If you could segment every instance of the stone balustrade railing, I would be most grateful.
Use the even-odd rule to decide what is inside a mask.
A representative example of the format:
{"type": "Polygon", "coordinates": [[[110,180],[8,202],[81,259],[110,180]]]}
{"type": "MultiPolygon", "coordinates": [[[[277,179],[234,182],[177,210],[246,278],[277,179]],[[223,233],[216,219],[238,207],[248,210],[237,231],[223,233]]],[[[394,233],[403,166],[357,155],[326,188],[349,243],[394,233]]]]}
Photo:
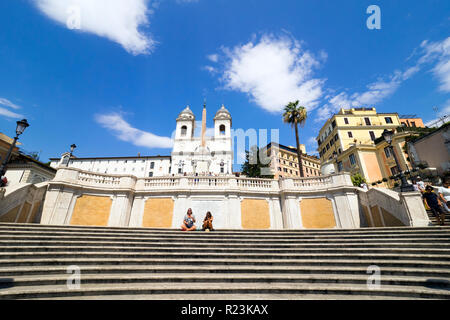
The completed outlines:
{"type": "Polygon", "coordinates": [[[304,191],[321,190],[334,187],[353,187],[349,174],[343,174],[295,179],[287,178],[280,180],[252,178],[229,176],[168,176],[162,177],[140,178],[129,175],[124,176],[118,175],[111,175],[88,172],[73,168],[59,168],[53,183],[60,182],[90,188],[88,187],[111,189],[132,189],[140,192],[161,190],[198,189],[216,190],[231,189],[241,191],[263,192],[274,191],[293,191],[300,190],[304,191]]]}

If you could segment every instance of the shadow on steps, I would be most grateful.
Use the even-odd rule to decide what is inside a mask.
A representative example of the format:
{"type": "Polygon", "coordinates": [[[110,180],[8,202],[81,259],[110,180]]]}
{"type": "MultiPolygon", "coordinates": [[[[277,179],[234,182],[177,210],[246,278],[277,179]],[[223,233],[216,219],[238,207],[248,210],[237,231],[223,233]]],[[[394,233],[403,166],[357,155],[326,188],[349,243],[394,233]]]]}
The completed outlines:
{"type": "Polygon", "coordinates": [[[14,283],[14,279],[12,278],[0,278],[0,290],[2,289],[6,289],[11,288],[15,286],[14,283]]]}

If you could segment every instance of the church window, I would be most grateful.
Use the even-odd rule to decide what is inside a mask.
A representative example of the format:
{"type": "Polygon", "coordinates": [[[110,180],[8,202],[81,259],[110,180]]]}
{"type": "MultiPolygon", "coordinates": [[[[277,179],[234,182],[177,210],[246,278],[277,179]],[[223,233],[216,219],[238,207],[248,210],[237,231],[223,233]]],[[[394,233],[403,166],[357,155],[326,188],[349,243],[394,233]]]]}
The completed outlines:
{"type": "Polygon", "coordinates": [[[220,131],[220,135],[225,135],[226,131],[226,129],[225,125],[220,125],[219,129],[220,131]]]}
{"type": "Polygon", "coordinates": [[[181,136],[186,136],[187,132],[187,126],[182,126],[181,129],[181,136]]]}

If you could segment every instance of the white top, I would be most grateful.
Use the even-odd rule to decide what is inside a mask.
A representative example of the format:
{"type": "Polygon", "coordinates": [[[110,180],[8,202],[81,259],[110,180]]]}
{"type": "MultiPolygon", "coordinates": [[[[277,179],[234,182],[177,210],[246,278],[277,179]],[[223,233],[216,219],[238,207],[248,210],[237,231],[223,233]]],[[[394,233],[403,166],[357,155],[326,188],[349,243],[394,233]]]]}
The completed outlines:
{"type": "Polygon", "coordinates": [[[443,187],[439,187],[438,189],[438,193],[442,194],[446,201],[450,201],[450,189],[448,188],[443,187]]]}

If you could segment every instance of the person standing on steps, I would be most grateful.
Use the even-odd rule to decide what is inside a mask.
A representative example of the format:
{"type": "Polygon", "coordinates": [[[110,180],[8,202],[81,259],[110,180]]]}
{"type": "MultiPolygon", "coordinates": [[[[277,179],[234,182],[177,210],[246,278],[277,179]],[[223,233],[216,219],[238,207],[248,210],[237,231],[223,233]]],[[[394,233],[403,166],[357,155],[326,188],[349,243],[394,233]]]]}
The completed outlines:
{"type": "Polygon", "coordinates": [[[211,212],[208,211],[206,214],[205,218],[203,222],[203,231],[213,231],[213,225],[212,227],[213,218],[211,212]]]}
{"type": "Polygon", "coordinates": [[[194,223],[196,222],[195,216],[193,215],[192,210],[190,207],[187,211],[187,213],[184,218],[183,221],[183,223],[181,227],[183,231],[195,231],[196,229],[196,227],[194,223]]]}
{"type": "Polygon", "coordinates": [[[446,213],[450,213],[450,190],[449,188],[450,184],[450,180],[446,180],[443,184],[443,186],[438,188],[438,191],[439,197],[441,200],[443,204],[444,209],[448,212],[446,213]]]}
{"type": "Polygon", "coordinates": [[[433,187],[429,185],[425,187],[425,193],[423,194],[423,198],[426,205],[429,207],[433,214],[437,219],[441,226],[445,225],[445,213],[440,200],[437,194],[433,192],[434,188],[433,187]]]}

